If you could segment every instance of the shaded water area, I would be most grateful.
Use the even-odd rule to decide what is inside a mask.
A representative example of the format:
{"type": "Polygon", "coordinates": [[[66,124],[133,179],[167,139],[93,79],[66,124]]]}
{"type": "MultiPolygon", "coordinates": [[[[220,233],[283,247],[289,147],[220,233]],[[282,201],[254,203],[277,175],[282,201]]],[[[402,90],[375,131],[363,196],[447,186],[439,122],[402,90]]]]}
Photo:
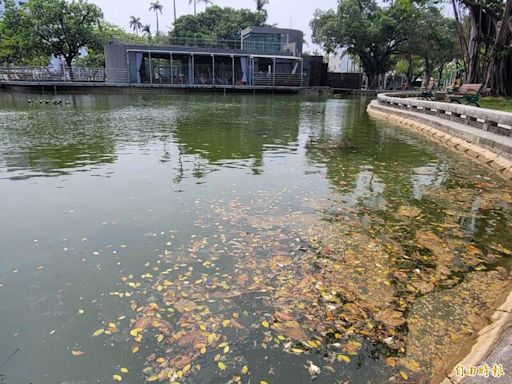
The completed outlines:
{"type": "Polygon", "coordinates": [[[238,383],[345,383],[432,382],[469,338],[485,324],[487,314],[509,287],[511,258],[512,188],[491,172],[408,131],[372,121],[366,116],[366,99],[311,99],[292,96],[154,95],[58,96],[71,105],[38,104],[39,96],[0,93],[0,383],[104,383],[115,382],[238,383]],[[343,138],[354,145],[342,150],[328,144],[343,138]]]}

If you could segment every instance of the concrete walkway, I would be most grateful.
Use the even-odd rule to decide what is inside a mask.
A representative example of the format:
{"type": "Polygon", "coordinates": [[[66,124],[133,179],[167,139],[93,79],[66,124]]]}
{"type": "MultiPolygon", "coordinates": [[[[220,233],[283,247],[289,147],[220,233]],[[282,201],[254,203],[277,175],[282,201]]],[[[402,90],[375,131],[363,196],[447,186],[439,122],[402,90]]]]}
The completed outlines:
{"type": "Polygon", "coordinates": [[[490,150],[498,154],[502,154],[512,159],[512,137],[508,137],[500,135],[464,124],[436,116],[387,106],[379,104],[377,100],[373,100],[370,105],[371,108],[399,116],[429,125],[444,132],[490,150]]]}

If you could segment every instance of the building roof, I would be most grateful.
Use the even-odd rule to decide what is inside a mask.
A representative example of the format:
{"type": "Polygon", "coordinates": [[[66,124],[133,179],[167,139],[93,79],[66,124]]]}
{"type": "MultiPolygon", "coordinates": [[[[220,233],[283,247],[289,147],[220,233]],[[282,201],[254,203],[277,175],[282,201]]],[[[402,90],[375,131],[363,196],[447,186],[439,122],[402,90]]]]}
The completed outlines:
{"type": "Polygon", "coordinates": [[[244,28],[241,32],[242,36],[244,36],[251,33],[268,34],[278,33],[279,34],[299,34],[297,33],[303,34],[303,32],[299,30],[291,29],[286,29],[273,27],[251,26],[250,27],[244,28]]]}

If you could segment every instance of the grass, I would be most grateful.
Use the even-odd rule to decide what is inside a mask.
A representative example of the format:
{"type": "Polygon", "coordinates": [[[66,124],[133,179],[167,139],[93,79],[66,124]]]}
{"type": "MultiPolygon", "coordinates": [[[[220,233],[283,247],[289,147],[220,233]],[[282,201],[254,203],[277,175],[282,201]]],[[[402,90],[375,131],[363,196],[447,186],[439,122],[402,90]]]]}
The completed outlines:
{"type": "Polygon", "coordinates": [[[512,98],[494,97],[482,97],[480,101],[480,103],[481,107],[486,108],[504,111],[511,112],[512,112],[512,98]]]}

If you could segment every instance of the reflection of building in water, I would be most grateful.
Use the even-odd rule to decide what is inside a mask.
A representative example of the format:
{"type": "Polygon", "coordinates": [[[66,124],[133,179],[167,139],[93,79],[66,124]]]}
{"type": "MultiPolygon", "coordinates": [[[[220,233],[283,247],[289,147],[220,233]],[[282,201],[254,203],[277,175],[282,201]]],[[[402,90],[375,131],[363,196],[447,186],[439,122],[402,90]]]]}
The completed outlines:
{"type": "Polygon", "coordinates": [[[172,38],[168,46],[130,45],[114,42],[110,42],[105,48],[106,74],[108,83],[137,84],[159,84],[197,86],[241,86],[245,85],[273,87],[277,86],[298,87],[302,86],[302,71],[303,67],[302,50],[303,35],[302,31],[265,27],[251,27],[243,30],[241,41],[211,41],[199,39],[172,38]]]}
{"type": "Polygon", "coordinates": [[[115,147],[115,141],[113,134],[99,117],[96,117],[95,126],[84,127],[83,121],[78,121],[74,124],[67,120],[65,124],[60,124],[53,122],[45,121],[42,113],[38,113],[39,117],[23,121],[13,117],[18,129],[5,131],[3,139],[7,144],[7,148],[17,148],[4,151],[3,155],[5,162],[5,167],[11,179],[23,179],[41,176],[56,176],[76,172],[93,167],[94,165],[112,163],[116,160],[115,147]],[[36,120],[38,129],[30,129],[36,120]],[[47,141],[51,138],[51,144],[47,141]],[[28,126],[23,126],[24,122],[28,126]]]}
{"type": "Polygon", "coordinates": [[[194,108],[177,119],[176,128],[174,137],[182,155],[196,155],[194,164],[228,164],[232,162],[232,166],[252,168],[255,173],[260,173],[265,154],[271,154],[278,151],[295,151],[299,132],[300,100],[295,99],[275,97],[271,99],[265,97],[239,96],[228,101],[205,104],[197,103],[201,107],[194,108]],[[272,118],[279,115],[279,119],[272,118]]]}

